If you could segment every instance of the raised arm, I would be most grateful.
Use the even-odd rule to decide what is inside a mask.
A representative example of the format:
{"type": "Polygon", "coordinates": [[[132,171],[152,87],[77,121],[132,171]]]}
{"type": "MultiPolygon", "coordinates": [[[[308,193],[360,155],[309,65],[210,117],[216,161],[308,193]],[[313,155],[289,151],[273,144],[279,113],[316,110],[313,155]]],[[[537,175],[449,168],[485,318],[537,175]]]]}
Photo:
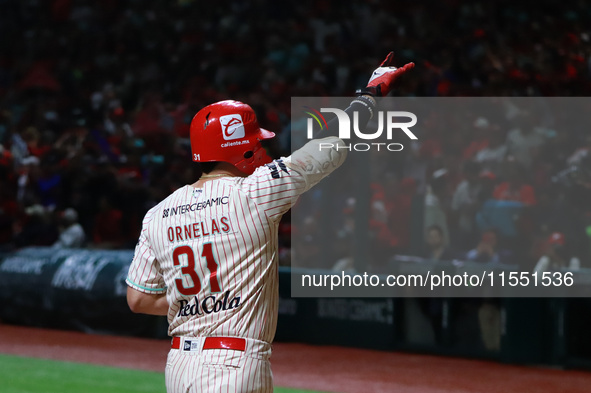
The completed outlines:
{"type": "MultiPolygon", "coordinates": [[[[395,83],[401,76],[414,67],[414,63],[408,63],[399,68],[393,66],[394,62],[394,53],[390,52],[382,63],[373,72],[366,87],[356,91],[356,97],[345,110],[351,119],[353,112],[357,111],[359,115],[359,127],[364,128],[372,117],[376,110],[376,97],[383,97],[389,94],[395,83]]],[[[317,134],[316,138],[322,138],[330,136],[338,136],[338,119],[335,117],[328,122],[328,127],[324,130],[317,134]]]]}

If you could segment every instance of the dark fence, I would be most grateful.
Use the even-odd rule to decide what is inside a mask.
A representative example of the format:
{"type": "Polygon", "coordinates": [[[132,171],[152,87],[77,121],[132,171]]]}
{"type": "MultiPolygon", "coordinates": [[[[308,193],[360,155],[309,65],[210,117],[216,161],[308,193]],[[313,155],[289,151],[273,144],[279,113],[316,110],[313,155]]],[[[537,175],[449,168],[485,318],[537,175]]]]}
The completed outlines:
{"type": "MultiPolygon", "coordinates": [[[[513,363],[536,364],[591,368],[591,300],[587,298],[298,298],[291,298],[290,270],[281,268],[280,273],[280,296],[277,340],[389,350],[397,350],[492,359],[513,363]]],[[[133,251],[75,250],[59,250],[47,248],[29,248],[0,256],[0,320],[5,323],[78,330],[86,332],[166,338],[167,326],[165,318],[132,314],[127,307],[125,277],[133,255],[133,251]]]]}

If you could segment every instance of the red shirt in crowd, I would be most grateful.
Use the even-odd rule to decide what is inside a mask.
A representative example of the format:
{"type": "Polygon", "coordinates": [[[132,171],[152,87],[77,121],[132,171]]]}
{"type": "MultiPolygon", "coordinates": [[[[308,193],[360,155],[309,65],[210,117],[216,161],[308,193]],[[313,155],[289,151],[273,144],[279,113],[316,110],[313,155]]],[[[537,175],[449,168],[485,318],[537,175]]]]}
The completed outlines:
{"type": "Polygon", "coordinates": [[[497,200],[517,201],[529,206],[537,203],[534,190],[532,186],[524,184],[516,188],[511,187],[510,182],[503,182],[498,185],[495,189],[493,193],[493,198],[497,200]]]}

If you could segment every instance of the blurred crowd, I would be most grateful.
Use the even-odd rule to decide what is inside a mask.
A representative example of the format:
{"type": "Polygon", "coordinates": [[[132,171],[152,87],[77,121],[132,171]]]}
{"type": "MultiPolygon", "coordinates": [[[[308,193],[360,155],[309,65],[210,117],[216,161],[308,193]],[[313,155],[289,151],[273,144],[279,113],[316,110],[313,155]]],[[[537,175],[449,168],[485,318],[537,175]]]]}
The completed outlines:
{"type": "Polygon", "coordinates": [[[533,100],[509,98],[482,103],[489,109],[483,113],[497,112],[495,116],[474,118],[463,127],[458,127],[455,132],[465,136],[452,142],[435,134],[422,143],[419,162],[425,162],[423,180],[426,185],[417,202],[422,208],[423,240],[410,245],[410,249],[432,259],[457,259],[470,261],[513,264],[530,271],[544,255],[553,261],[542,270],[580,267],[580,261],[584,260],[587,267],[591,267],[591,203],[591,140],[585,115],[591,107],[586,100],[533,100]],[[438,252],[447,253],[446,257],[439,256],[438,252]]]}
{"type": "MultiPolygon", "coordinates": [[[[270,149],[275,157],[290,152],[290,98],[294,96],[347,96],[365,84],[371,71],[392,48],[400,64],[413,60],[418,66],[402,83],[398,96],[586,96],[591,92],[591,6],[583,1],[567,4],[541,0],[533,7],[508,1],[375,1],[343,2],[325,0],[290,3],[267,1],[229,1],[220,6],[189,0],[166,1],[126,0],[0,0],[0,183],[0,247],[5,250],[34,245],[81,246],[104,248],[130,248],[135,245],[144,212],[177,188],[198,178],[199,168],[191,164],[188,134],[191,118],[203,106],[222,99],[238,99],[253,106],[262,126],[279,134],[270,149]]],[[[588,266],[590,210],[581,200],[586,187],[578,185],[556,187],[548,179],[587,157],[591,141],[583,132],[560,132],[552,137],[525,118],[518,124],[496,124],[489,118],[475,118],[473,128],[444,139],[437,136],[421,140],[410,157],[381,183],[372,185],[372,208],[381,211],[380,220],[370,220],[377,255],[434,253],[483,260],[536,260],[547,248],[553,234],[588,266]],[[519,220],[509,230],[501,224],[482,224],[486,217],[498,217],[489,200],[518,202],[519,220]],[[413,234],[411,221],[422,213],[420,230],[413,234]]],[[[291,227],[288,216],[281,227],[282,255],[288,264],[291,227]]],[[[298,230],[314,233],[314,217],[310,215],[298,230]]],[[[329,268],[335,261],[322,262],[329,268]]]]}
{"type": "MultiPolygon", "coordinates": [[[[564,268],[591,267],[591,137],[586,113],[591,109],[591,102],[584,99],[556,99],[494,98],[446,100],[447,106],[437,102],[423,100],[427,112],[410,108],[422,120],[417,127],[418,140],[406,144],[404,152],[372,151],[369,165],[360,171],[353,162],[343,175],[321,189],[332,202],[327,206],[315,194],[305,195],[295,209],[297,226],[295,247],[297,264],[325,268],[381,271],[388,268],[392,258],[413,256],[436,261],[469,261],[479,263],[518,265],[521,269],[543,271],[564,268]],[[354,261],[355,247],[366,247],[365,261],[360,264],[354,261]],[[363,183],[360,173],[368,177],[369,193],[365,197],[358,187],[363,183]],[[369,217],[368,228],[356,228],[360,213],[369,217]],[[320,237],[319,244],[331,243],[336,246],[327,254],[313,242],[320,237]],[[363,237],[370,239],[365,246],[357,245],[363,237]]],[[[409,108],[409,101],[399,101],[401,107],[409,108]]]]}

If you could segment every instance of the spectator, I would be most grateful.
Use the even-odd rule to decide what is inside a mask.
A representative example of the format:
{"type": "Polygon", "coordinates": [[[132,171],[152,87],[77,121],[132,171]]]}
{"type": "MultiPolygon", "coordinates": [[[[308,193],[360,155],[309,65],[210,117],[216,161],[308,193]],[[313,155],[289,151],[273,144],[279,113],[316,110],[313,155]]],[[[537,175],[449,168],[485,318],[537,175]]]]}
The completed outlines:
{"type": "Polygon", "coordinates": [[[14,242],[17,247],[40,246],[49,246],[53,244],[57,237],[57,229],[51,220],[50,213],[46,208],[39,204],[36,204],[25,209],[25,215],[21,221],[17,221],[14,225],[14,229],[15,237],[14,242]]]}
{"type": "Polygon", "coordinates": [[[504,250],[499,250],[497,233],[491,229],[483,233],[480,241],[477,246],[466,254],[467,261],[486,263],[507,263],[509,260],[509,252],[504,250]]]}
{"type": "Polygon", "coordinates": [[[111,203],[107,197],[102,197],[99,202],[99,211],[95,217],[94,225],[93,240],[94,246],[98,248],[104,248],[108,249],[115,248],[119,248],[124,244],[125,240],[123,236],[122,225],[122,211],[112,206],[111,203]]]}
{"type": "Polygon", "coordinates": [[[478,199],[481,204],[488,200],[492,198],[493,193],[497,183],[497,178],[496,174],[490,171],[484,170],[479,173],[478,180],[481,186],[480,191],[478,195],[478,199]]]}
{"type": "Polygon", "coordinates": [[[586,136],[583,142],[582,146],[578,146],[574,152],[568,157],[567,162],[570,165],[581,165],[587,160],[588,160],[591,155],[591,136],[586,136]]]}
{"type": "Polygon", "coordinates": [[[426,233],[426,251],[423,257],[432,261],[449,261],[453,260],[455,255],[450,248],[446,246],[444,235],[443,231],[441,227],[437,225],[433,225],[428,227],[426,233]]]}
{"type": "Polygon", "coordinates": [[[411,207],[413,198],[416,192],[416,181],[412,178],[404,178],[399,182],[394,174],[388,173],[385,176],[384,186],[375,182],[372,186],[373,190],[371,205],[370,229],[374,235],[375,239],[374,250],[379,254],[386,249],[390,254],[395,247],[400,251],[408,250],[410,239],[411,213],[411,207]]]}
{"type": "Polygon", "coordinates": [[[504,135],[500,130],[493,128],[490,133],[489,142],[487,146],[476,153],[474,161],[480,164],[483,170],[488,170],[494,172],[498,172],[500,165],[504,160],[507,152],[507,147],[504,143],[504,135]]]}
{"type": "Polygon", "coordinates": [[[10,249],[10,246],[13,239],[13,229],[19,210],[17,201],[11,197],[13,193],[7,181],[2,181],[3,186],[0,189],[0,252],[10,249]]]}
{"type": "Polygon", "coordinates": [[[565,247],[565,235],[559,232],[553,232],[548,238],[546,242],[546,252],[539,260],[534,268],[534,272],[541,273],[548,271],[553,271],[565,268],[576,270],[580,269],[580,261],[578,257],[568,255],[568,248],[565,247]]]}
{"type": "Polygon", "coordinates": [[[523,168],[515,163],[508,163],[507,172],[507,176],[508,180],[497,185],[493,193],[493,199],[500,201],[511,201],[520,202],[525,206],[532,206],[536,204],[536,198],[534,188],[525,182],[526,177],[523,168]]]}
{"type": "Polygon", "coordinates": [[[370,206],[370,212],[369,229],[373,239],[371,247],[374,260],[386,260],[394,248],[404,249],[408,246],[409,236],[408,230],[410,223],[410,206],[415,182],[411,179],[403,179],[403,183],[399,182],[397,177],[392,173],[386,173],[383,180],[383,184],[376,182],[371,185],[373,193],[370,206]]]}
{"type": "Polygon", "coordinates": [[[303,220],[301,228],[302,235],[297,237],[297,241],[292,244],[294,247],[294,255],[296,259],[301,264],[296,267],[319,268],[328,268],[330,267],[325,265],[331,261],[323,261],[322,256],[322,251],[317,240],[320,236],[320,232],[317,221],[314,217],[308,216],[303,220]]]}
{"type": "Polygon", "coordinates": [[[424,213],[423,230],[434,225],[439,226],[442,230],[444,235],[444,239],[449,239],[449,231],[447,223],[447,215],[445,199],[449,194],[447,190],[447,185],[448,173],[447,169],[443,168],[433,172],[430,183],[426,186],[426,192],[424,198],[424,213]]]}
{"type": "Polygon", "coordinates": [[[85,241],[85,234],[83,228],[78,222],[78,216],[77,211],[71,208],[67,208],[61,213],[59,229],[60,233],[58,240],[53,245],[54,248],[79,248],[83,246],[85,241]]]}
{"type": "Polygon", "coordinates": [[[470,160],[475,158],[479,152],[487,148],[490,145],[489,136],[491,128],[490,122],[485,117],[480,117],[475,120],[473,124],[474,130],[474,134],[471,138],[470,142],[463,152],[463,158],[466,160],[470,160]]]}
{"type": "Polygon", "coordinates": [[[523,112],[518,119],[519,121],[518,127],[512,130],[508,133],[506,142],[508,154],[512,156],[519,163],[528,168],[529,168],[536,157],[540,148],[545,141],[547,135],[544,129],[535,125],[535,118],[529,113],[523,112]]]}
{"type": "Polygon", "coordinates": [[[453,243],[461,246],[467,242],[472,245],[475,240],[475,215],[480,206],[480,202],[479,198],[482,190],[482,185],[478,178],[479,167],[476,163],[469,161],[464,165],[464,179],[459,183],[454,192],[451,203],[451,209],[455,216],[455,230],[456,238],[453,243]]]}

